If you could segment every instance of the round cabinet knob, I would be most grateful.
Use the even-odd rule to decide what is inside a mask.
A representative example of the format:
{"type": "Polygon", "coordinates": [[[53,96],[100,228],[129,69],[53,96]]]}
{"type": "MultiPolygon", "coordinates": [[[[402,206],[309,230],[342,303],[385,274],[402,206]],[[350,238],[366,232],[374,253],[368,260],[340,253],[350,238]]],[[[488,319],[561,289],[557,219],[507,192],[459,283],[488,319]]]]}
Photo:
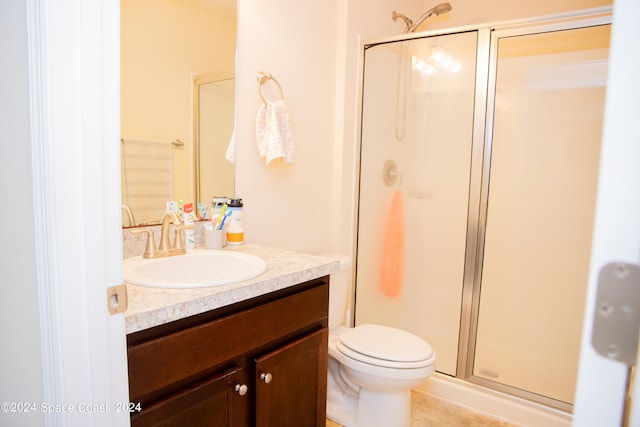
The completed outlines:
{"type": "Polygon", "coordinates": [[[247,385],[243,384],[236,384],[235,389],[235,390],[239,395],[243,396],[247,393],[248,389],[247,385]]]}
{"type": "Polygon", "coordinates": [[[270,373],[261,373],[260,378],[262,380],[267,384],[269,384],[272,380],[272,374],[270,373]]]}

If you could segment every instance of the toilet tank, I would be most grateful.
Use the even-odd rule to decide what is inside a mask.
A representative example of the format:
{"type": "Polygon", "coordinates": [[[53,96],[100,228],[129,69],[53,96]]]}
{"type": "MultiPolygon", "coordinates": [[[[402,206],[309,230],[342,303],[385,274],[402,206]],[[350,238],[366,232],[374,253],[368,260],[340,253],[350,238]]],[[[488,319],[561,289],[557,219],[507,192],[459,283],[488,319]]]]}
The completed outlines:
{"type": "Polygon", "coordinates": [[[329,300],[329,329],[340,325],[344,322],[350,293],[352,276],[351,271],[351,258],[345,255],[323,254],[324,257],[340,261],[340,265],[339,270],[330,275],[329,300]]]}

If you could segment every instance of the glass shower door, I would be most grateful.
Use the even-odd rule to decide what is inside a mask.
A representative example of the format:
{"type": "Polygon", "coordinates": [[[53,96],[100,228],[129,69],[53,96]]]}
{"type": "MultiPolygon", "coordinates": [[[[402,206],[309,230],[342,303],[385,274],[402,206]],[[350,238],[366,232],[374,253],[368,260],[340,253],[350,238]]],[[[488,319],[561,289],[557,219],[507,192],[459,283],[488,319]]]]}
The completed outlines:
{"type": "Polygon", "coordinates": [[[478,319],[473,376],[572,404],[577,371],[585,296],[590,255],[604,104],[610,25],[497,38],[497,60],[490,169],[484,185],[488,190],[478,319]]]}
{"type": "Polygon", "coordinates": [[[478,31],[391,42],[370,46],[365,49],[361,141],[360,188],[356,282],[357,290],[355,313],[356,324],[375,323],[401,328],[426,339],[437,353],[436,370],[452,375],[456,374],[465,255],[474,113],[474,100],[478,31]],[[395,267],[401,268],[402,281],[391,286],[383,277],[385,268],[395,267]],[[385,242],[390,239],[401,239],[401,247],[385,256],[385,242]],[[398,223],[404,226],[404,232],[397,230],[398,223]],[[388,167],[395,164],[395,173],[388,167]]]}

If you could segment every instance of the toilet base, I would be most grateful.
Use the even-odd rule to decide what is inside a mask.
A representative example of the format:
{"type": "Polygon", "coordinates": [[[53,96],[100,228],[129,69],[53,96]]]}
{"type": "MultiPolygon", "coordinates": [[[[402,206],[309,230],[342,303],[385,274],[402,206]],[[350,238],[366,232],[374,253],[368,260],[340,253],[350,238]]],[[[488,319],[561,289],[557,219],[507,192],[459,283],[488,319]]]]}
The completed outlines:
{"type": "Polygon", "coordinates": [[[331,358],[329,358],[329,369],[328,376],[326,409],[328,418],[346,427],[356,427],[355,422],[357,410],[358,398],[354,397],[358,394],[352,390],[346,392],[348,386],[342,382],[340,387],[337,383],[334,374],[339,376],[339,365],[331,358]]]}
{"type": "Polygon", "coordinates": [[[411,414],[411,394],[410,390],[388,393],[361,389],[358,398],[347,396],[329,395],[327,402],[327,417],[332,420],[346,427],[409,427],[411,414]]]}
{"type": "Polygon", "coordinates": [[[359,401],[357,420],[357,426],[380,427],[386,426],[405,427],[410,427],[411,407],[411,395],[410,390],[392,393],[385,393],[368,390],[361,390],[359,401]]]}
{"type": "MultiPolygon", "coordinates": [[[[367,355],[352,351],[345,353],[337,347],[338,342],[343,333],[348,333],[349,329],[335,328],[330,332],[328,350],[327,417],[332,420],[346,427],[410,427],[411,411],[411,389],[424,381],[433,373],[435,358],[435,354],[425,341],[425,357],[430,357],[420,362],[408,363],[399,362],[392,364],[393,359],[374,359],[372,364],[372,358],[360,359],[367,355]]],[[[368,329],[359,329],[366,332],[364,337],[360,336],[366,342],[377,334],[376,325],[368,325],[368,329]]],[[[406,338],[406,333],[400,332],[400,342],[406,338]]],[[[415,341],[420,339],[416,337],[409,337],[415,341]]],[[[363,324],[355,328],[365,328],[363,324]]]]}

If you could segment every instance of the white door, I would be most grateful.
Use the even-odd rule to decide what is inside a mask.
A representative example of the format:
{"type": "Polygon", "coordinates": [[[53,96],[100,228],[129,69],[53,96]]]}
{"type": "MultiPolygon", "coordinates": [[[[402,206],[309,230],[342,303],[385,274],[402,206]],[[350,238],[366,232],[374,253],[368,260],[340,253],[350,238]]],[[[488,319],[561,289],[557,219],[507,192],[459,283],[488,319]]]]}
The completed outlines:
{"type": "MultiPolygon", "coordinates": [[[[620,426],[622,418],[627,370],[624,364],[604,358],[597,354],[591,344],[591,336],[598,274],[603,265],[613,261],[640,263],[640,131],[638,101],[640,97],[640,81],[637,76],[640,68],[640,26],[637,21],[640,16],[640,3],[635,0],[615,0],[606,105],[597,204],[589,284],[581,349],[580,365],[574,411],[574,425],[578,427],[620,426]]],[[[635,398],[630,425],[640,426],[640,406],[635,398]]],[[[639,379],[636,374],[636,384],[639,379]]]]}
{"type": "Polygon", "coordinates": [[[61,0],[54,3],[31,0],[27,3],[27,27],[29,42],[30,95],[35,205],[39,300],[43,374],[43,405],[36,409],[47,412],[45,425],[89,426],[129,426],[125,330],[123,314],[111,316],[107,308],[107,287],[122,283],[122,255],[119,166],[119,2],[108,0],[61,0]]]}

